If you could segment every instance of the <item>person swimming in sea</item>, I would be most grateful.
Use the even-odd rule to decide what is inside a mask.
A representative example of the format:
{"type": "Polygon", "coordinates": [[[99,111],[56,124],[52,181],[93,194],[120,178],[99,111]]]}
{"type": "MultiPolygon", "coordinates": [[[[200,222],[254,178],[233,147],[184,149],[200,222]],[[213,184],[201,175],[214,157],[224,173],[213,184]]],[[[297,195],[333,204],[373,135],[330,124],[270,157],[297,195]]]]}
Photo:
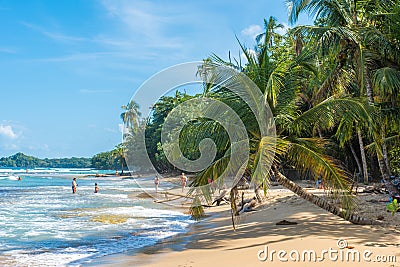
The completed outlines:
{"type": "Polygon", "coordinates": [[[73,178],[72,185],[72,193],[75,194],[77,189],[77,185],[78,187],[76,180],[76,178],[73,178]]]}
{"type": "Polygon", "coordinates": [[[99,192],[99,188],[97,183],[95,183],[95,188],[94,193],[98,193],[99,192]]]}

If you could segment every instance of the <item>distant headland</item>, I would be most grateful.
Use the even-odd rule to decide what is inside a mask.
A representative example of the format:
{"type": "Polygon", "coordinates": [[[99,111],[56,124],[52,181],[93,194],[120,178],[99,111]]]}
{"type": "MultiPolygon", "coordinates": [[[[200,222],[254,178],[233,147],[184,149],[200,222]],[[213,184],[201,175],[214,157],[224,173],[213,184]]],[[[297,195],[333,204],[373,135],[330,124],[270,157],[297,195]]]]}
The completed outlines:
{"type": "Polygon", "coordinates": [[[81,157],[61,158],[39,158],[32,156],[26,155],[23,153],[19,152],[15,154],[8,157],[4,157],[0,158],[0,167],[9,167],[32,168],[87,168],[106,169],[110,170],[116,169],[120,169],[121,166],[117,158],[116,158],[109,152],[103,152],[96,155],[90,158],[81,157]]]}

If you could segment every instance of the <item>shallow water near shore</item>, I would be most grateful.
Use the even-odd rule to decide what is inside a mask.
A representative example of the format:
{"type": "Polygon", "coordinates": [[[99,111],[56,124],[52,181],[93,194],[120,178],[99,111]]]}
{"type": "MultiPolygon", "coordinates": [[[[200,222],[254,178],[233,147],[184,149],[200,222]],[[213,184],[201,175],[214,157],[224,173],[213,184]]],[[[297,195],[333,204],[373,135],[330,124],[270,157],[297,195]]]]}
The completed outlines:
{"type": "MultiPolygon", "coordinates": [[[[30,170],[29,173],[0,169],[0,261],[2,266],[77,266],[95,261],[103,256],[130,251],[155,244],[160,240],[187,231],[189,225],[193,222],[188,215],[154,204],[153,199],[131,197],[142,191],[133,179],[123,179],[119,177],[99,177],[91,176],[78,178],[78,189],[77,194],[72,194],[71,185],[73,175],[96,173],[99,171],[89,170],[30,170]],[[99,183],[100,193],[94,194],[94,183],[99,183]],[[23,177],[21,181],[17,180],[19,176],[23,177]]],[[[152,180],[149,178],[148,191],[154,190],[152,180]]]]}

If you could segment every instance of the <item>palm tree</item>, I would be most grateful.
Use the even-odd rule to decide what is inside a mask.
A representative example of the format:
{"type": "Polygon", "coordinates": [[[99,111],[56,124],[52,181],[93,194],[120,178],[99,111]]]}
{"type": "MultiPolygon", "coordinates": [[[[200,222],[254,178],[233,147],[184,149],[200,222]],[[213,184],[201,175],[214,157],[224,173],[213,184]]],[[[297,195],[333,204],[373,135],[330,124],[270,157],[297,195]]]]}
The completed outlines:
{"type": "Polygon", "coordinates": [[[120,116],[122,120],[129,130],[130,129],[136,130],[138,129],[141,122],[140,118],[141,114],[139,110],[139,104],[137,103],[133,100],[131,100],[128,104],[121,107],[124,111],[120,116]]]}
{"type": "MultiPolygon", "coordinates": [[[[241,44],[242,51],[247,58],[248,63],[245,67],[239,66],[233,66],[247,75],[260,88],[261,99],[253,96],[258,105],[263,105],[262,98],[270,105],[276,125],[276,137],[272,138],[263,134],[259,127],[263,128],[265,125],[258,125],[253,112],[240,96],[226,88],[236,87],[244,93],[249,89],[239,84],[241,78],[240,74],[226,79],[232,72],[224,73],[220,70],[213,75],[221,75],[218,85],[208,92],[207,96],[222,101],[237,112],[246,127],[247,134],[249,138],[249,160],[246,167],[257,187],[262,186],[266,190],[270,179],[273,175],[277,181],[298,195],[326,210],[354,223],[369,224],[376,223],[372,220],[364,219],[349,212],[354,202],[350,191],[349,174],[340,167],[339,163],[327,154],[327,141],[322,138],[316,137],[310,138],[309,134],[316,126],[322,130],[331,129],[340,119],[345,114],[356,120],[369,120],[363,104],[349,98],[330,98],[316,105],[304,113],[300,112],[295,104],[298,99],[299,82],[305,74],[313,71],[311,60],[313,56],[309,50],[303,49],[299,55],[295,55],[293,50],[280,59],[272,61],[269,46],[269,40],[264,37],[264,42],[258,45],[256,53],[252,53],[241,44]],[[336,206],[321,198],[307,192],[284,176],[280,170],[286,163],[296,167],[299,171],[311,173],[315,179],[322,177],[325,183],[341,200],[341,207],[336,206]],[[266,168],[271,164],[272,170],[266,168]]],[[[229,139],[216,142],[217,146],[224,149],[226,153],[222,156],[215,159],[211,165],[199,174],[192,184],[194,187],[206,185],[209,177],[217,179],[229,164],[231,145],[229,139]]],[[[181,138],[184,147],[185,140],[195,140],[199,142],[206,132],[216,132],[221,131],[216,122],[199,120],[191,127],[187,127],[181,138]]],[[[213,56],[214,60],[232,67],[233,62],[224,62],[221,58],[213,56]]],[[[235,197],[235,187],[231,191],[232,201],[235,197]]],[[[258,123],[267,125],[268,121],[258,121],[258,123]]],[[[200,193],[207,195],[207,190],[200,193]]],[[[205,196],[206,202],[211,197],[205,196]]],[[[267,23],[266,31],[270,30],[267,23]]],[[[212,72],[212,66],[208,72],[212,72]]],[[[210,63],[206,60],[205,65],[210,63]]]]}
{"type": "Polygon", "coordinates": [[[121,167],[121,175],[123,175],[124,171],[124,166],[126,165],[125,160],[125,151],[124,144],[120,143],[122,144],[118,144],[112,151],[112,155],[114,158],[114,159],[118,161],[121,167]]]}

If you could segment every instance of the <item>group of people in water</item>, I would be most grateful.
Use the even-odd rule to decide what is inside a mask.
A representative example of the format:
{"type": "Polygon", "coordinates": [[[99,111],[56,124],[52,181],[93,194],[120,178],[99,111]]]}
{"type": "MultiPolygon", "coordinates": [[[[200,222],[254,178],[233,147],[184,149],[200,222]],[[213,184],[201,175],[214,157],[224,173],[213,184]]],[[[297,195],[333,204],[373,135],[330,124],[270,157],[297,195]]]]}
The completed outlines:
{"type": "MultiPolygon", "coordinates": [[[[77,191],[77,186],[78,186],[76,177],[74,177],[72,183],[72,192],[74,195],[77,191]]],[[[94,193],[98,193],[99,191],[99,187],[97,183],[95,183],[95,186],[94,193]]]]}
{"type": "MultiPolygon", "coordinates": [[[[188,180],[187,175],[186,177],[185,173],[182,173],[180,177],[181,181],[182,191],[183,192],[185,187],[186,187],[188,180]]],[[[72,192],[74,195],[77,191],[78,184],[77,183],[77,179],[75,176],[72,181],[72,192]]],[[[158,191],[158,187],[160,183],[160,179],[158,175],[155,175],[154,184],[155,184],[155,188],[156,194],[158,191]]],[[[94,193],[98,193],[99,191],[99,187],[97,183],[95,183],[95,186],[94,193]]]]}

